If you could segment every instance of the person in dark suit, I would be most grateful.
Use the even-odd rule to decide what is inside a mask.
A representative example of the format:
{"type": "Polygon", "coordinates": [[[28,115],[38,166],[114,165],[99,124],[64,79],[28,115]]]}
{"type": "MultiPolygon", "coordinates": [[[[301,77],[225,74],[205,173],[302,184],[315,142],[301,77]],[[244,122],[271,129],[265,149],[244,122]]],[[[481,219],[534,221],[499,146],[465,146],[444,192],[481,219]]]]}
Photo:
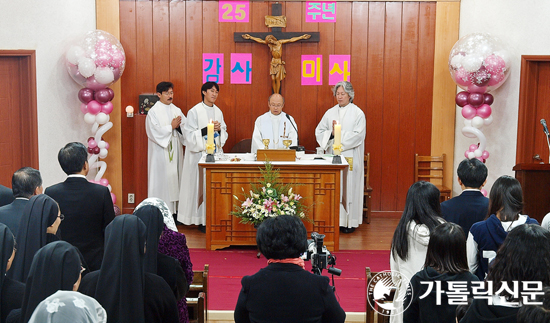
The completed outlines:
{"type": "Polygon", "coordinates": [[[35,195],[42,194],[43,190],[41,174],[38,170],[30,167],[25,167],[18,170],[13,174],[12,179],[13,197],[15,197],[14,201],[7,205],[0,207],[0,223],[5,224],[16,236],[18,231],[21,218],[24,209],[31,197],[35,195]]]}
{"type": "Polygon", "coordinates": [[[77,247],[81,252],[90,271],[98,270],[101,266],[104,247],[104,229],[115,217],[113,202],[108,188],[100,185],[88,182],[86,176],[89,171],[89,165],[87,161],[87,151],[83,143],[73,142],[68,144],[59,151],[58,158],[61,167],[68,177],[64,182],[56,184],[47,188],[44,192],[58,202],[61,212],[64,216],[64,220],[61,224],[60,229],[61,239],[66,241],[77,247]]]}
{"type": "Polygon", "coordinates": [[[0,185],[0,206],[3,206],[11,203],[14,199],[13,194],[11,189],[2,185],[0,185]]]}
{"type": "Polygon", "coordinates": [[[463,228],[464,232],[468,233],[472,225],[477,222],[483,221],[487,215],[489,200],[481,192],[481,188],[485,185],[488,172],[485,164],[475,158],[471,159],[464,159],[459,165],[457,170],[458,182],[463,190],[461,194],[445,202],[441,203],[441,212],[443,217],[446,221],[458,224],[463,228]]]}
{"type": "Polygon", "coordinates": [[[304,270],[304,261],[298,256],[307,250],[307,233],[304,225],[299,218],[287,215],[281,215],[276,217],[265,219],[258,229],[256,239],[259,250],[268,260],[268,266],[251,276],[244,276],[241,282],[242,286],[237,302],[234,314],[235,323],[248,322],[284,322],[288,323],[297,322],[327,322],[336,323],[345,321],[346,314],[340,306],[329,283],[329,277],[315,275],[304,270]]]}

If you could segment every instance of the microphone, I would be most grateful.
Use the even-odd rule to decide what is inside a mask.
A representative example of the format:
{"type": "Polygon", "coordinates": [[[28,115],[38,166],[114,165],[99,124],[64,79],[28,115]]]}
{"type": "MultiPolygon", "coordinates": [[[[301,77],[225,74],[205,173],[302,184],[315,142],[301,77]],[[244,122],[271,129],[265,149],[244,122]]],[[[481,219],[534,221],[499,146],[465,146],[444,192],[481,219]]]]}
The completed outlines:
{"type": "Polygon", "coordinates": [[[545,119],[541,119],[540,122],[542,124],[544,133],[548,136],[550,135],[547,125],[547,124],[545,119]]]}
{"type": "Polygon", "coordinates": [[[285,113],[286,117],[287,117],[291,124],[294,128],[297,134],[297,146],[299,146],[299,137],[298,133],[297,128],[294,124],[290,118],[289,114],[285,113]]]}

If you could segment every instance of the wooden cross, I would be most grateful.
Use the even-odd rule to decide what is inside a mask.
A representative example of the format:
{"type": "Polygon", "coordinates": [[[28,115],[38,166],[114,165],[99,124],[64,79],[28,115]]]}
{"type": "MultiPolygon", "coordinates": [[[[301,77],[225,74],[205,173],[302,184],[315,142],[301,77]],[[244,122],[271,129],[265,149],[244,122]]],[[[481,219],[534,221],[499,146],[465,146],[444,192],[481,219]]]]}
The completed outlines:
{"type": "Polygon", "coordinates": [[[234,42],[248,42],[253,41],[258,43],[265,44],[269,47],[272,57],[270,65],[270,73],[272,80],[272,85],[273,93],[280,93],[281,81],[285,78],[286,72],[282,58],[282,45],[288,43],[299,41],[310,42],[319,42],[320,38],[320,32],[314,32],[307,33],[301,32],[283,32],[281,28],[286,27],[286,17],[282,15],[282,5],[275,2],[272,6],[272,16],[266,16],[266,25],[272,28],[272,32],[254,32],[248,33],[234,32],[234,42]]]}

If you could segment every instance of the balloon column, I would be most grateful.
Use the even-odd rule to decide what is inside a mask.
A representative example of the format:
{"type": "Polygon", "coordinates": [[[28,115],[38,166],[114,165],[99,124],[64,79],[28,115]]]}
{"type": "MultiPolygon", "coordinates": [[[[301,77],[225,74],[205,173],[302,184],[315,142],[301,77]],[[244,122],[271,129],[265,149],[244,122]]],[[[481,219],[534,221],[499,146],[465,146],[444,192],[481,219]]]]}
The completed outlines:
{"type": "Polygon", "coordinates": [[[509,55],[501,41],[491,35],[482,33],[474,33],[462,37],[453,47],[449,56],[448,66],[453,79],[458,86],[464,90],[456,95],[455,102],[461,109],[462,115],[465,119],[462,131],[463,135],[470,138],[477,138],[478,145],[472,144],[465,152],[465,158],[477,158],[484,163],[490,154],[486,149],[486,138],[481,129],[485,126],[490,125],[493,121],[491,105],[494,99],[489,92],[498,88],[505,82],[509,74],[510,68],[509,55]]]}
{"type": "MultiPolygon", "coordinates": [[[[65,56],[67,70],[74,81],[84,87],[79,91],[78,96],[81,103],[80,110],[84,115],[84,121],[92,126],[93,137],[88,138],[87,145],[90,156],[88,162],[92,169],[98,169],[96,176],[92,182],[111,188],[107,179],[103,177],[107,168],[107,162],[99,160],[108,156],[109,143],[103,140],[102,136],[113,126],[109,116],[113,109],[112,99],[114,98],[114,91],[108,87],[119,79],[124,71],[125,63],[125,55],[122,45],[113,35],[101,30],[94,30],[87,33],[70,46],[65,56]]],[[[111,192],[112,202],[116,203],[116,196],[111,192]]]]}

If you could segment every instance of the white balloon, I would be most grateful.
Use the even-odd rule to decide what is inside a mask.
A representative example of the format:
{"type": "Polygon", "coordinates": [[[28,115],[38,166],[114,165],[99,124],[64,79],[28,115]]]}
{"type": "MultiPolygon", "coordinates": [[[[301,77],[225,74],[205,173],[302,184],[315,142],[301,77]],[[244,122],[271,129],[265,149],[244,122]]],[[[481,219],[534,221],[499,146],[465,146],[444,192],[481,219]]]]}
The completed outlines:
{"type": "Polygon", "coordinates": [[[472,126],[479,129],[484,125],[484,121],[483,118],[479,117],[480,116],[475,116],[472,120],[472,126]]]}
{"type": "Polygon", "coordinates": [[[66,54],[67,59],[71,64],[76,65],[78,64],[80,58],[82,58],[85,54],[85,52],[83,48],[79,46],[73,46],[71,47],[70,47],[66,54]]]}
{"type": "Polygon", "coordinates": [[[460,54],[453,56],[451,60],[451,66],[456,69],[460,68],[462,66],[462,62],[464,58],[464,56],[460,54]]]}
{"type": "Polygon", "coordinates": [[[108,153],[108,150],[104,148],[102,149],[100,149],[99,156],[100,158],[104,158],[107,157],[108,153]]]}
{"type": "Polygon", "coordinates": [[[88,113],[87,112],[84,116],[84,121],[89,124],[94,124],[96,120],[96,116],[92,114],[88,113]]]}
{"type": "Polygon", "coordinates": [[[101,149],[105,148],[106,146],[106,142],[102,140],[98,143],[97,142],[97,146],[101,149]]]}
{"type": "Polygon", "coordinates": [[[78,69],[81,75],[87,78],[93,75],[96,69],[96,66],[94,60],[90,58],[83,57],[79,59],[78,64],[78,69]]]}
{"type": "Polygon", "coordinates": [[[479,43],[475,50],[477,54],[483,57],[485,57],[489,55],[493,52],[493,49],[490,43],[488,42],[482,42],[480,43],[479,43]]]}
{"type": "Polygon", "coordinates": [[[493,121],[493,117],[491,114],[490,116],[484,119],[484,124],[486,125],[490,125],[493,121]]]}
{"type": "Polygon", "coordinates": [[[114,75],[110,68],[106,67],[100,67],[96,69],[94,74],[96,81],[102,84],[109,84],[113,82],[114,80],[114,75]]]}
{"type": "Polygon", "coordinates": [[[106,114],[102,112],[99,112],[95,117],[95,121],[99,124],[104,124],[108,122],[109,122],[109,116],[106,114]]]}
{"type": "Polygon", "coordinates": [[[475,157],[481,157],[482,155],[482,151],[479,149],[477,149],[473,152],[475,157]]]}
{"type": "Polygon", "coordinates": [[[475,156],[474,152],[469,152],[468,155],[469,160],[470,159],[475,158],[475,156]]]}
{"type": "Polygon", "coordinates": [[[471,127],[472,126],[472,122],[471,119],[465,119],[464,121],[464,125],[467,127],[471,127]]]}
{"type": "Polygon", "coordinates": [[[466,71],[470,72],[474,72],[478,70],[482,65],[483,61],[484,60],[476,55],[466,55],[462,61],[462,65],[466,71]]]}

